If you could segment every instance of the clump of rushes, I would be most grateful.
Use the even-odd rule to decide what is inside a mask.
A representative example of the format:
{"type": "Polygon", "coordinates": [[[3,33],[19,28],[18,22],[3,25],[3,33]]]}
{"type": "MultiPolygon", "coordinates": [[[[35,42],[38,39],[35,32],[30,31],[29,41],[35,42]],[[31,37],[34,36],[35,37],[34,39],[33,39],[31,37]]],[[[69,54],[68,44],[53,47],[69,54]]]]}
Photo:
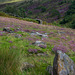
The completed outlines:
{"type": "Polygon", "coordinates": [[[0,47],[0,75],[19,75],[20,72],[21,74],[20,67],[20,63],[22,54],[20,50],[15,50],[17,49],[13,50],[10,50],[5,47],[6,48],[1,49],[0,47]]]}

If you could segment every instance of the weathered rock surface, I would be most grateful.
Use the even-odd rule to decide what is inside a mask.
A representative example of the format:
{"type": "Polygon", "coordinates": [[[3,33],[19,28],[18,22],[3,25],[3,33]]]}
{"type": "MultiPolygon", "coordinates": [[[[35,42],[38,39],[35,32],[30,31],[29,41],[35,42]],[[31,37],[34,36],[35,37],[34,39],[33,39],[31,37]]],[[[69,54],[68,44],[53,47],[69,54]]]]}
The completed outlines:
{"type": "Polygon", "coordinates": [[[8,27],[4,27],[6,28],[3,28],[3,31],[11,33],[15,32],[13,31],[8,27]]]}
{"type": "Polygon", "coordinates": [[[53,75],[75,75],[74,73],[75,71],[75,66],[74,68],[75,65],[73,61],[69,58],[69,56],[64,53],[62,53],[62,52],[58,50],[56,53],[53,64],[53,75]]]}
{"type": "Polygon", "coordinates": [[[30,68],[36,67],[34,65],[27,62],[24,62],[21,67],[21,71],[24,71],[30,68]]]}
{"type": "Polygon", "coordinates": [[[47,38],[48,37],[47,33],[43,34],[42,34],[38,32],[31,32],[31,35],[36,35],[42,37],[46,37],[47,38]]]}
{"type": "Polygon", "coordinates": [[[41,45],[45,45],[45,43],[41,41],[35,41],[35,42],[31,44],[39,46],[41,45]]]}
{"type": "Polygon", "coordinates": [[[16,34],[15,37],[17,38],[21,38],[23,36],[20,34],[16,34]]]}
{"type": "Polygon", "coordinates": [[[37,56],[48,56],[48,54],[42,53],[38,53],[37,56]]]}

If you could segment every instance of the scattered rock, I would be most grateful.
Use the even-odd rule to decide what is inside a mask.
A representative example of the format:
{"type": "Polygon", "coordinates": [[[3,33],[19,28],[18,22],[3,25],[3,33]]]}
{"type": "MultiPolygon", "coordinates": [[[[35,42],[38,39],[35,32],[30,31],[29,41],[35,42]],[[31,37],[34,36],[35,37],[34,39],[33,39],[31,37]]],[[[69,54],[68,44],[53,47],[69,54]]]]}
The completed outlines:
{"type": "Polygon", "coordinates": [[[4,27],[6,28],[3,28],[3,31],[11,33],[15,32],[13,31],[8,27],[4,27]]]}
{"type": "Polygon", "coordinates": [[[41,36],[43,35],[38,32],[31,32],[31,35],[36,35],[41,36]]]}
{"type": "Polygon", "coordinates": [[[17,31],[21,30],[19,29],[21,28],[16,28],[17,31]]]}
{"type": "Polygon", "coordinates": [[[42,37],[45,38],[45,37],[48,38],[48,35],[46,34],[42,34],[42,37]]]}
{"type": "Polygon", "coordinates": [[[75,75],[74,72],[75,72],[74,69],[75,71],[74,67],[74,63],[69,57],[69,56],[64,53],[62,53],[62,52],[58,50],[56,53],[53,64],[53,75],[75,75]]]}
{"type": "Polygon", "coordinates": [[[40,48],[46,48],[48,46],[44,45],[39,45],[40,48]]]}
{"type": "Polygon", "coordinates": [[[47,33],[43,34],[42,34],[38,32],[31,32],[31,35],[35,35],[43,37],[48,37],[47,33]]]}
{"type": "Polygon", "coordinates": [[[15,37],[17,38],[21,38],[23,36],[20,34],[16,34],[15,37]]]}
{"type": "Polygon", "coordinates": [[[41,45],[45,45],[45,43],[41,41],[37,41],[31,44],[39,46],[41,45]]]}
{"type": "Polygon", "coordinates": [[[58,31],[59,36],[60,34],[64,34],[66,33],[61,31],[61,32],[58,31]]]}
{"type": "Polygon", "coordinates": [[[21,71],[24,71],[29,69],[30,68],[36,67],[34,65],[27,62],[24,62],[21,67],[21,71]]]}
{"type": "Polygon", "coordinates": [[[37,56],[49,56],[47,54],[43,53],[38,53],[37,56]]]}

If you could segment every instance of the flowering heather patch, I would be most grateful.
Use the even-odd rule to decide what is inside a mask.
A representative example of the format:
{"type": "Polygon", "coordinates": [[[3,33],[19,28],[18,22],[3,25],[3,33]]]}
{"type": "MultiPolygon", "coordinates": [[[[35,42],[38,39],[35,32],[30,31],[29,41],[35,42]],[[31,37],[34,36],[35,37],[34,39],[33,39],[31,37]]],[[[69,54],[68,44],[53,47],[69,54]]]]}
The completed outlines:
{"type": "Polygon", "coordinates": [[[45,45],[39,45],[39,47],[44,48],[48,47],[45,45]]]}
{"type": "Polygon", "coordinates": [[[57,46],[56,44],[52,50],[55,52],[58,50],[59,50],[65,53],[66,51],[67,53],[67,49],[64,45],[61,44],[57,46]]]}
{"type": "Polygon", "coordinates": [[[61,39],[67,40],[66,37],[62,36],[61,39]]]}
{"type": "Polygon", "coordinates": [[[0,36],[3,36],[2,32],[1,34],[0,32],[0,36]]]}
{"type": "Polygon", "coordinates": [[[0,31],[0,36],[6,35],[5,34],[5,32],[4,31],[0,31]]]}
{"type": "Polygon", "coordinates": [[[70,41],[68,42],[69,46],[72,50],[73,51],[75,52],[75,41],[71,40],[73,41],[70,41]]]}
{"type": "Polygon", "coordinates": [[[14,43],[11,41],[9,41],[9,43],[14,43]]]}
{"type": "Polygon", "coordinates": [[[53,32],[50,32],[50,34],[53,34],[53,32]]]}
{"type": "Polygon", "coordinates": [[[31,30],[26,30],[28,29],[22,31],[28,32],[31,32],[31,30]]]}
{"type": "MultiPolygon", "coordinates": [[[[7,53],[6,52],[10,52],[10,53],[7,60],[10,58],[11,59],[10,61],[11,61],[12,64],[12,60],[11,54],[12,54],[16,53],[15,54],[14,57],[12,57],[16,60],[17,58],[16,59],[14,58],[16,55],[17,57],[17,52],[22,51],[22,52],[18,54],[19,55],[21,56],[22,55],[22,56],[21,60],[24,56],[25,62],[28,62],[36,64],[37,67],[34,68],[33,69],[34,72],[37,73],[36,71],[37,70],[39,71],[38,75],[41,74],[39,75],[43,75],[46,73],[44,72],[46,69],[48,64],[50,64],[50,61],[52,61],[53,64],[54,54],[51,52],[53,48],[53,52],[54,51],[60,50],[64,52],[69,52],[66,54],[70,54],[70,52],[74,51],[73,53],[71,53],[72,57],[75,58],[73,57],[74,55],[75,49],[75,36],[71,36],[71,34],[73,35],[75,34],[75,30],[70,29],[66,28],[61,29],[61,27],[54,26],[50,25],[51,26],[47,25],[41,25],[34,23],[29,22],[16,19],[12,18],[3,18],[5,17],[0,18],[1,23],[0,24],[1,33],[0,31],[0,33],[5,35],[7,36],[0,36],[0,48],[2,51],[3,53],[3,49],[6,55],[5,59],[7,57],[7,53]],[[10,27],[12,29],[20,28],[21,29],[16,29],[19,31],[12,33],[3,33],[3,31],[1,31],[1,30],[5,27],[10,27]],[[43,37],[39,36],[34,35],[36,36],[34,36],[29,34],[33,31],[34,32],[38,32],[42,34],[48,35],[48,38],[43,37]],[[61,36],[60,34],[59,36],[58,31],[62,34],[61,36]],[[42,73],[41,70],[44,68],[45,68],[42,73]],[[65,32],[65,34],[63,34],[60,32],[65,32]],[[41,44],[39,44],[40,43],[39,40],[43,43],[41,44]],[[36,43],[35,45],[36,40],[37,42],[38,40],[38,44],[36,43]],[[44,57],[43,56],[43,55],[47,56],[46,58],[44,57]],[[39,66],[40,63],[41,68],[40,70],[40,67],[37,66],[39,66]],[[32,55],[35,54],[37,54],[33,56],[29,56],[32,55]],[[18,38],[13,37],[15,36],[18,37],[18,38]],[[65,42],[65,39],[69,39],[67,40],[65,42]],[[19,38],[20,36],[22,38],[19,38]],[[40,62],[38,61],[41,60],[40,62]],[[12,53],[13,51],[14,53],[12,53]],[[23,55],[21,54],[23,53],[23,55]],[[48,57],[47,55],[48,53],[48,57]],[[38,56],[39,54],[39,58],[38,56]],[[51,60],[50,59],[51,56],[51,60]],[[36,70],[34,69],[36,68],[36,70]]],[[[32,75],[36,75],[34,74],[35,73],[31,74],[32,72],[32,70],[30,70],[29,74],[32,75]]],[[[2,59],[1,61],[4,61],[3,59],[4,53],[3,55],[1,54],[2,59]]],[[[4,64],[3,69],[4,71],[4,65],[6,68],[5,64],[6,62],[5,63],[4,62],[2,62],[2,65],[4,63],[4,64]]],[[[10,63],[10,62],[9,62],[6,64],[7,65],[9,66],[7,66],[9,69],[10,65],[8,64],[9,63],[10,63]]],[[[6,74],[1,74],[4,75],[6,74]]],[[[15,71],[15,68],[14,69],[15,71]]],[[[6,71],[7,73],[7,70],[6,71]]]]}

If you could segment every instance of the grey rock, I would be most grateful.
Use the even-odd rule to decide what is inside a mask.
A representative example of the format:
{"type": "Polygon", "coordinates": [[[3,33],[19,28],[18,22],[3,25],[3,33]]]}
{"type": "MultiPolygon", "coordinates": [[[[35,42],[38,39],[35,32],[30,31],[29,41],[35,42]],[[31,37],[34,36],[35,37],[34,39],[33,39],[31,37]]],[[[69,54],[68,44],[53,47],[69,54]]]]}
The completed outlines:
{"type": "Polygon", "coordinates": [[[47,33],[43,34],[42,34],[38,32],[31,32],[31,35],[35,35],[43,37],[48,37],[47,33]]]}
{"type": "Polygon", "coordinates": [[[62,53],[62,52],[58,50],[56,53],[53,64],[53,75],[74,75],[74,71],[75,71],[74,67],[74,63],[69,57],[69,56],[64,53],[62,53]]]}
{"type": "Polygon", "coordinates": [[[41,36],[43,35],[38,32],[31,32],[31,35],[36,35],[41,36]]]}
{"type": "Polygon", "coordinates": [[[59,36],[60,34],[64,34],[66,33],[61,31],[61,32],[58,31],[59,36]]]}
{"type": "Polygon", "coordinates": [[[31,44],[36,45],[38,46],[41,45],[45,45],[45,43],[41,41],[37,41],[31,44]]]}
{"type": "Polygon", "coordinates": [[[19,34],[16,34],[15,36],[16,38],[20,38],[23,37],[19,34]]]}
{"type": "Polygon", "coordinates": [[[13,31],[8,27],[4,27],[6,28],[3,28],[3,31],[11,33],[15,32],[13,31]]]}
{"type": "Polygon", "coordinates": [[[43,53],[38,53],[37,56],[49,56],[47,54],[43,53]]]}
{"type": "Polygon", "coordinates": [[[46,37],[47,39],[48,35],[44,34],[42,34],[42,37],[45,38],[46,37]]]}
{"type": "Polygon", "coordinates": [[[21,67],[21,69],[20,67],[21,71],[24,71],[29,69],[30,68],[36,67],[34,65],[27,62],[24,62],[21,67]]]}
{"type": "Polygon", "coordinates": [[[21,30],[19,29],[21,28],[16,28],[17,31],[21,30]]]}

